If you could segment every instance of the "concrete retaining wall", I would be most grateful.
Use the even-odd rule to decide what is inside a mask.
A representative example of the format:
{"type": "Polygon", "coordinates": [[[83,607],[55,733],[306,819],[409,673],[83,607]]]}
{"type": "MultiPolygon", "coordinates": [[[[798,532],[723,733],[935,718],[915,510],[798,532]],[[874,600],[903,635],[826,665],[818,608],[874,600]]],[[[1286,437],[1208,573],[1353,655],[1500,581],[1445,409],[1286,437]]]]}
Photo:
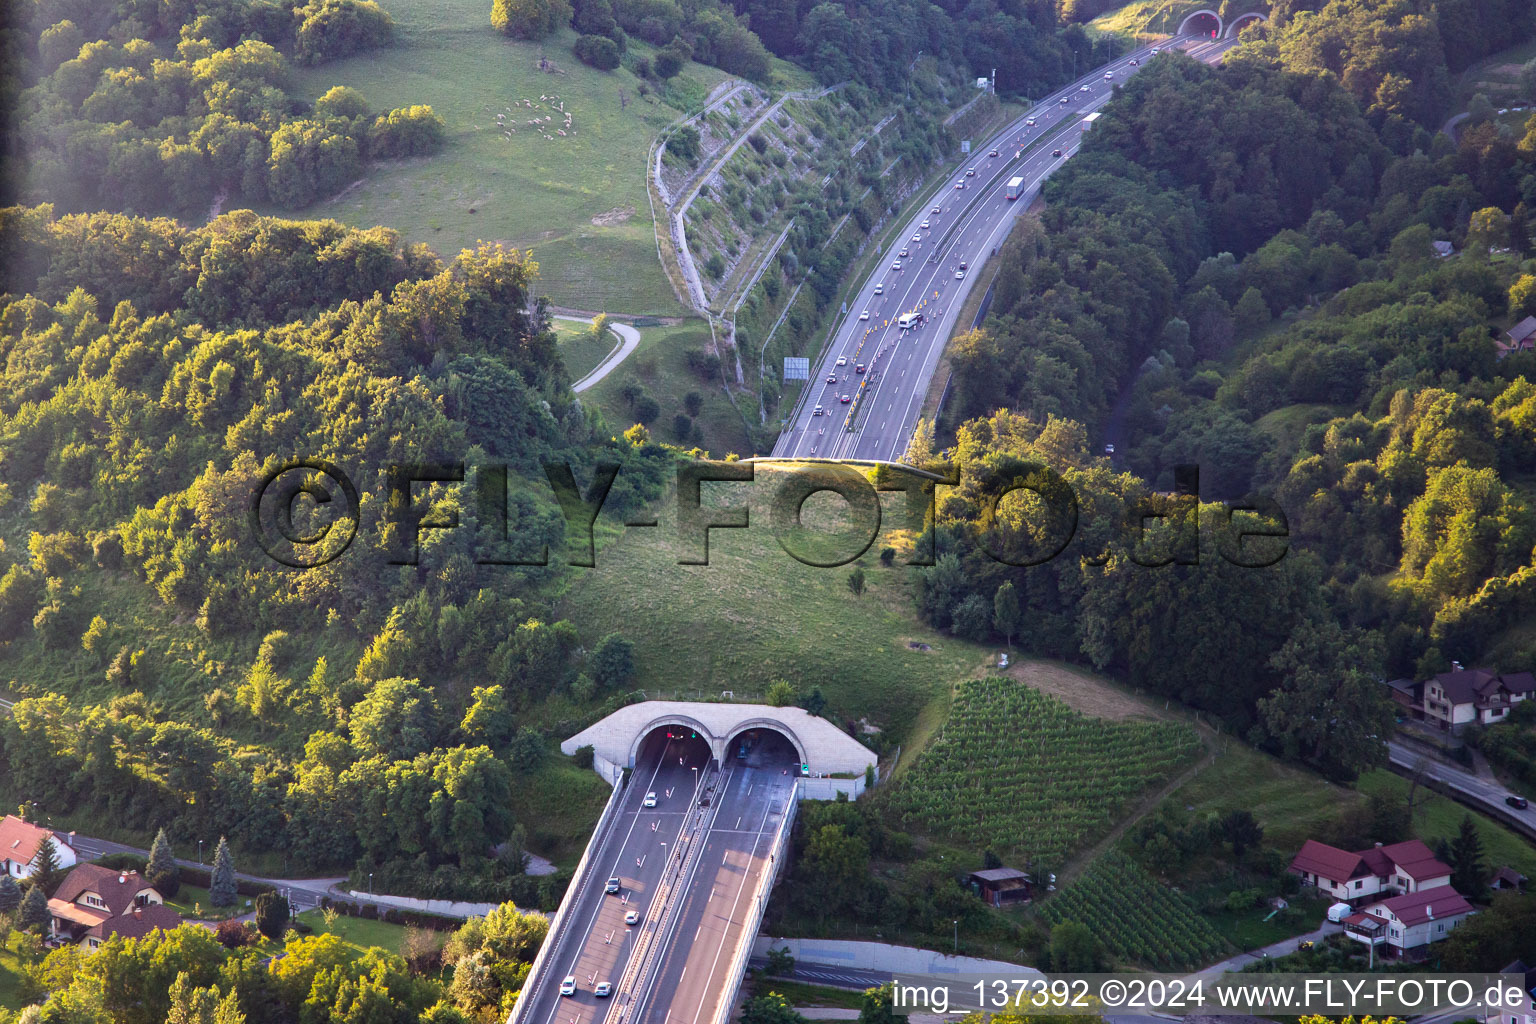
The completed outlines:
{"type": "Polygon", "coordinates": [[[999,961],[950,955],[934,951],[883,943],[846,940],[779,938],[760,935],[754,944],[752,955],[762,957],[771,949],[789,948],[796,960],[808,963],[908,974],[992,973],[1007,977],[1019,977],[1042,974],[1038,969],[999,961]]]}
{"type": "Polygon", "coordinates": [[[483,916],[499,905],[495,903],[481,903],[414,898],[386,895],[378,895],[349,890],[349,895],[355,899],[382,905],[414,910],[450,917],[465,919],[476,916],[483,916]]]}

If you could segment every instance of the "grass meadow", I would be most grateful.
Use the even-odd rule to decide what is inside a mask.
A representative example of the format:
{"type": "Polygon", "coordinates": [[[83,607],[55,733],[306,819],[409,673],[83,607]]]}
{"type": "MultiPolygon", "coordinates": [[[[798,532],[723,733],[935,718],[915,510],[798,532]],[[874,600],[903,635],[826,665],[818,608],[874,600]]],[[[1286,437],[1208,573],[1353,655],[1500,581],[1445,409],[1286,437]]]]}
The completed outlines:
{"type": "MultiPolygon", "coordinates": [[[[305,217],[331,217],[356,226],[387,225],[447,256],[482,239],[532,251],[542,270],[540,289],[560,306],[637,313],[681,313],[681,308],[659,264],[645,185],[644,157],[655,135],[726,77],[719,70],[692,63],[668,87],[665,98],[640,96],[640,81],[626,69],[603,73],[577,62],[570,49],[575,33],[568,28],[541,42],[512,41],[490,28],[488,0],[382,0],[397,25],[394,47],[293,72],[298,93],[314,99],[336,84],[359,88],[374,110],[428,103],[447,122],[448,144],[439,156],[379,162],[354,186],[303,211],[305,217]],[[548,140],[526,121],[551,114],[550,134],[563,126],[563,113],[571,113],[574,133],[548,140]],[[509,139],[496,124],[498,111],[516,131],[509,139]],[[565,73],[541,71],[539,58],[546,57],[565,73]]],[[[632,39],[631,50],[648,55],[653,48],[632,39]]]]}
{"type": "MultiPolygon", "coordinates": [[[[710,531],[708,566],[680,565],[677,560],[693,548],[679,539],[673,500],[661,502],[659,528],[629,529],[601,540],[594,569],[583,570],[566,594],[560,614],[574,621],[584,637],[616,631],[636,640],[637,689],[677,696],[734,692],[737,698],[760,697],[774,679],[786,679],[804,692],[820,686],[834,717],[862,718],[899,738],[907,735],[928,703],[946,699],[951,683],[978,673],[990,661],[991,649],[931,630],[917,621],[912,602],[915,581],[899,555],[891,569],[882,566],[877,555],[887,543],[905,551],[904,496],[887,494],[881,534],[856,563],[831,569],[802,565],[782,549],[769,522],[773,491],[790,475],[785,469],[759,464],[753,483],[702,485],[704,509],[747,507],[750,528],[710,531]],[[846,580],[856,564],[866,572],[867,590],[857,597],[846,580]]],[[[845,527],[843,500],[822,493],[805,502],[804,522],[831,537],[845,527]]]]}

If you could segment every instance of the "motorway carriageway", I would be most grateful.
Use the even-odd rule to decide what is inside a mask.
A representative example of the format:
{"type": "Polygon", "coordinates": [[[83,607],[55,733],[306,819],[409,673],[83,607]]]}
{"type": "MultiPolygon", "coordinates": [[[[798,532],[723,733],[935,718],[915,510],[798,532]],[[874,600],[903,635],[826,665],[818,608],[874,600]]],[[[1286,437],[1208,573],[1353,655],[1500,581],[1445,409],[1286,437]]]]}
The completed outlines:
{"type": "Polygon", "coordinates": [[[767,852],[792,796],[795,777],[778,766],[758,768],[736,760],[722,769],[713,765],[704,741],[683,739],[679,727],[677,739],[656,733],[644,743],[608,837],[577,884],[583,884],[533,992],[523,995],[533,1003],[518,1019],[526,1024],[590,1024],[611,1019],[708,1023],[723,989],[748,908],[767,864],[767,852]],[[664,901],[657,894],[673,879],[680,835],[708,819],[701,852],[688,875],[667,889],[664,901]],[[643,937],[656,952],[631,992],[623,983],[643,937]],[[577,979],[574,996],[559,995],[560,982],[568,975],[577,979]],[[621,879],[620,895],[605,894],[605,881],[613,875],[621,879]],[[614,987],[611,997],[595,996],[594,986],[604,980],[614,987]],[[655,792],[658,806],[649,810],[642,805],[647,792],[655,792]],[[640,916],[636,926],[625,925],[625,914],[634,909],[640,916]],[[701,787],[711,796],[709,808],[699,807],[701,787]],[[699,782],[701,776],[712,779],[712,792],[699,782]],[[675,911],[662,922],[668,906],[675,911]]]}
{"type": "MultiPolygon", "coordinates": [[[[899,461],[905,452],[937,365],[979,268],[1006,237],[1017,215],[1030,204],[1042,181],[1076,151],[1081,142],[1083,117],[1108,103],[1114,87],[1153,58],[1150,46],[1133,51],[1050,95],[992,139],[974,149],[933,198],[914,206],[912,218],[850,302],[847,316],[811,374],[794,417],[776,443],[773,456],[899,461]],[[925,322],[917,329],[902,331],[895,325],[900,314],[920,310],[925,322]],[[1019,199],[1007,201],[1003,184],[1014,176],[1025,179],[1019,199]],[[961,261],[968,263],[963,280],[955,278],[961,261]],[[867,367],[863,376],[854,371],[860,362],[867,367]]],[[[1196,59],[1214,61],[1236,41],[1183,37],[1162,44],[1162,49],[1181,49],[1196,59]]]]}

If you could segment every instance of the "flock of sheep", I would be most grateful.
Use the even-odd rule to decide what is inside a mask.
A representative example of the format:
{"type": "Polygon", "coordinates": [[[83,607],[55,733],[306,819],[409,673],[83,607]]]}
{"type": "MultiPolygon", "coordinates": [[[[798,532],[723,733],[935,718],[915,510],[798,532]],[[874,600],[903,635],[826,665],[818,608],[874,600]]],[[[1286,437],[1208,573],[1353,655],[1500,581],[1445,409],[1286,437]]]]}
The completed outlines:
{"type": "MultiPolygon", "coordinates": [[[[522,106],[530,111],[550,110],[550,113],[526,119],[523,127],[535,130],[547,140],[574,135],[573,115],[564,110],[563,102],[557,94],[541,95],[537,103],[527,99],[521,101],[522,106]],[[556,126],[555,113],[562,115],[563,121],[560,126],[556,126]]],[[[520,115],[524,112],[508,105],[503,112],[495,113],[496,126],[509,142],[519,129],[512,122],[513,116],[520,115]]]]}

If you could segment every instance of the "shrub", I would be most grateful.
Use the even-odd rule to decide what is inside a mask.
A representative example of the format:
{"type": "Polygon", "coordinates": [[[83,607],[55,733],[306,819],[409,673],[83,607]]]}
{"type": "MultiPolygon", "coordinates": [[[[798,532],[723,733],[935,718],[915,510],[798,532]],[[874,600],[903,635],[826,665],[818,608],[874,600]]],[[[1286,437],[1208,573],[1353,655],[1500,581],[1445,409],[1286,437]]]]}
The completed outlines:
{"type": "Polygon", "coordinates": [[[227,920],[219,923],[215,933],[217,941],[228,949],[238,949],[256,942],[257,932],[249,923],[235,920],[227,920]]]}
{"type": "Polygon", "coordinates": [[[611,39],[605,36],[593,35],[580,35],[573,46],[574,55],[584,63],[601,70],[610,71],[620,67],[620,53],[618,45],[611,39]]]}
{"type": "Polygon", "coordinates": [[[589,744],[578,748],[572,756],[573,763],[579,768],[589,769],[593,767],[594,763],[595,751],[593,746],[589,744]]]}

